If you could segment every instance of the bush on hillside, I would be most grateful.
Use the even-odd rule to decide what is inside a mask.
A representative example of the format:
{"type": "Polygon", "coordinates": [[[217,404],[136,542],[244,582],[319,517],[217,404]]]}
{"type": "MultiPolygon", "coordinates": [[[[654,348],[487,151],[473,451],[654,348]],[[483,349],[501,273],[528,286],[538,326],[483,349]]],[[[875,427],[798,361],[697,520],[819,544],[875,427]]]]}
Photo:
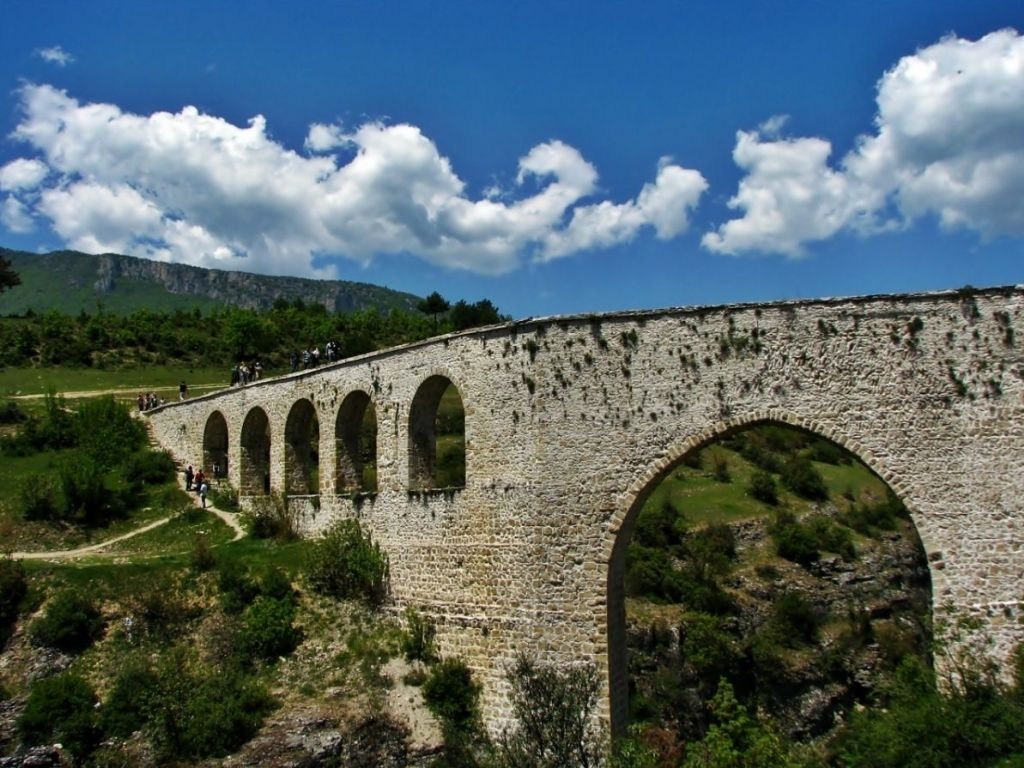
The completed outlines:
{"type": "Polygon", "coordinates": [[[157,681],[147,714],[147,722],[159,756],[165,763],[225,756],[252,738],[273,706],[273,700],[262,683],[236,667],[212,668],[194,665],[181,648],[175,648],[161,660],[155,670],[157,681]]]}
{"type": "Polygon", "coordinates": [[[242,613],[241,624],[236,645],[240,658],[247,661],[252,660],[273,661],[280,657],[289,655],[301,642],[302,632],[294,623],[296,608],[291,600],[260,596],[242,613]]]}
{"type": "Polygon", "coordinates": [[[23,479],[19,492],[19,498],[23,519],[30,521],[50,521],[59,519],[62,503],[58,486],[54,479],[48,475],[34,475],[23,479]]]}
{"type": "Polygon", "coordinates": [[[33,684],[24,710],[17,721],[17,732],[28,746],[59,743],[81,761],[99,744],[100,734],[95,711],[97,699],[93,689],[85,679],[73,672],[65,672],[56,676],[40,679],[33,684]]]}
{"type": "Polygon", "coordinates": [[[103,634],[104,623],[101,613],[92,598],[71,590],[67,590],[57,594],[46,607],[42,615],[30,624],[29,633],[35,643],[71,653],[77,653],[87,648],[103,634]]]}
{"type": "Polygon", "coordinates": [[[774,478],[770,473],[763,471],[757,471],[752,476],[748,488],[748,492],[751,497],[755,499],[771,506],[776,506],[778,503],[778,492],[774,478]]]}
{"type": "Polygon", "coordinates": [[[325,533],[323,537],[314,544],[308,560],[306,575],[310,585],[316,592],[342,599],[358,599],[372,606],[380,605],[387,596],[389,585],[389,565],[388,558],[368,532],[363,531],[358,520],[350,519],[340,521],[325,533]]]}
{"type": "Polygon", "coordinates": [[[504,733],[499,742],[499,752],[504,765],[537,768],[558,768],[565,766],[588,768],[602,764],[601,743],[592,726],[592,714],[597,703],[599,679],[593,665],[571,667],[562,669],[539,664],[521,654],[506,675],[510,685],[510,699],[517,724],[515,729],[504,733]]]}
{"type": "Polygon", "coordinates": [[[472,673],[462,660],[449,658],[444,660],[432,667],[429,675],[422,687],[423,698],[428,708],[442,723],[445,730],[467,731],[474,725],[479,716],[479,696],[482,688],[480,684],[473,680],[472,673]]]}
{"type": "Polygon", "coordinates": [[[18,617],[21,603],[28,590],[28,584],[25,569],[21,562],[10,557],[6,556],[0,559],[0,648],[18,617]]]}
{"type": "Polygon", "coordinates": [[[823,501],[828,499],[828,489],[821,475],[809,459],[804,456],[798,454],[793,456],[782,466],[781,477],[783,484],[790,490],[802,498],[812,501],[823,501]]]}

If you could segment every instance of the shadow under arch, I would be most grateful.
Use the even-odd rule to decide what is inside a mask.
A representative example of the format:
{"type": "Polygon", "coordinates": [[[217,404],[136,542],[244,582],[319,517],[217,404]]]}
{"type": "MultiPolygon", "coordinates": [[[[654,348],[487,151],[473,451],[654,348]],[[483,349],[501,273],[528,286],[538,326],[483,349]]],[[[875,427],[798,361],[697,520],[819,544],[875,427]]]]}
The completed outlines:
{"type": "MultiPolygon", "coordinates": [[[[626,553],[632,539],[636,521],[646,501],[663,480],[689,456],[732,435],[763,425],[781,426],[827,439],[849,453],[885,484],[904,502],[924,553],[929,551],[916,520],[904,483],[888,468],[881,465],[872,454],[854,441],[816,422],[773,410],[769,412],[759,412],[719,422],[674,444],[635,481],[622,496],[624,503],[619,506],[608,530],[605,553],[608,570],[606,589],[607,635],[608,724],[613,738],[625,736],[629,720],[629,683],[625,601],[626,553]]],[[[933,590],[934,574],[929,563],[928,576],[933,590]]]]}
{"type": "Polygon", "coordinates": [[[369,393],[357,389],[346,396],[340,407],[335,424],[336,465],[336,493],[366,492],[372,493],[377,491],[376,463],[377,457],[377,435],[378,429],[376,409],[369,393]]]}
{"type": "Polygon", "coordinates": [[[270,467],[271,433],[269,420],[265,411],[258,406],[253,408],[246,414],[242,427],[240,441],[241,456],[240,467],[240,495],[260,495],[270,493],[270,467]]]}
{"type": "Polygon", "coordinates": [[[465,420],[463,402],[459,390],[449,378],[439,373],[426,378],[419,387],[410,406],[408,437],[409,488],[416,490],[438,488],[463,488],[466,480],[465,453],[465,420]]]}
{"type": "Polygon", "coordinates": [[[206,422],[203,435],[203,445],[202,466],[204,473],[211,477],[218,478],[227,476],[228,454],[229,443],[227,422],[223,414],[219,410],[211,413],[206,422]]]}
{"type": "Polygon", "coordinates": [[[315,406],[310,400],[303,398],[296,401],[289,410],[285,425],[284,443],[285,453],[285,478],[284,489],[286,494],[306,495],[319,493],[319,422],[315,406]]]}

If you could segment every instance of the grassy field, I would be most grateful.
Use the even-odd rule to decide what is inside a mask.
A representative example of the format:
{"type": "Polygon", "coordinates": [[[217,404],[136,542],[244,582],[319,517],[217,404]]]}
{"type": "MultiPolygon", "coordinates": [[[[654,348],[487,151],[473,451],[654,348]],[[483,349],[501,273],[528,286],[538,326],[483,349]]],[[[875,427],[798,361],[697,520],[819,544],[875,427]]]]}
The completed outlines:
{"type": "Polygon", "coordinates": [[[115,371],[92,368],[5,368],[0,371],[0,397],[42,395],[52,388],[59,393],[82,392],[121,392],[127,398],[134,398],[141,392],[154,392],[164,398],[177,399],[179,381],[186,381],[191,393],[195,394],[228,386],[231,372],[220,368],[189,368],[154,366],[146,366],[115,371]]]}
{"type": "MultiPolygon", "coordinates": [[[[770,514],[774,508],[755,499],[748,492],[751,478],[759,470],[736,452],[721,444],[712,444],[702,451],[700,467],[681,465],[674,469],[651,494],[645,503],[644,510],[659,508],[668,499],[690,523],[729,522],[770,514]],[[727,462],[729,482],[716,479],[713,469],[716,460],[727,462]]],[[[849,499],[885,499],[886,484],[859,461],[848,464],[835,465],[813,462],[829,489],[829,500],[844,510],[850,503],[849,499]]],[[[792,509],[799,514],[810,509],[811,504],[792,493],[777,482],[779,507],[792,509]]]]}

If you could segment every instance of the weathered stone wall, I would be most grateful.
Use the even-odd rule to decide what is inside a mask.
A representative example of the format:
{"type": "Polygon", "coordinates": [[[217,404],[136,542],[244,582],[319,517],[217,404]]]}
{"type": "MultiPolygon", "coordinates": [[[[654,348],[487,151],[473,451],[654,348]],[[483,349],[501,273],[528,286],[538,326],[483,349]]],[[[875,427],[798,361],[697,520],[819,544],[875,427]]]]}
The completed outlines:
{"type": "Polygon", "coordinates": [[[930,560],[935,607],[951,603],[985,619],[999,659],[1022,637],[1019,621],[1024,457],[1024,339],[1018,339],[1024,287],[978,291],[667,310],[532,320],[444,337],[171,405],[151,413],[154,435],[182,461],[198,462],[205,423],[217,411],[228,424],[229,480],[240,481],[240,430],[247,412],[258,406],[270,417],[271,487],[282,488],[285,462],[284,435],[290,408],[304,397],[315,406],[320,432],[320,506],[303,500],[303,525],[313,534],[340,516],[360,516],[391,556],[394,604],[415,607],[435,619],[441,653],[464,657],[484,683],[485,717],[495,731],[508,722],[506,670],[520,650],[555,664],[594,662],[607,685],[601,716],[617,730],[625,723],[626,692],[623,627],[622,562],[633,518],[652,486],[690,451],[744,425],[771,419],[813,430],[854,452],[898,492],[911,513],[930,560]],[[466,415],[466,488],[456,491],[416,491],[409,481],[409,412],[419,386],[436,374],[450,379],[460,391],[466,415]],[[371,397],[378,418],[378,494],[358,501],[334,494],[335,423],[343,399],[357,389],[371,397]]]}

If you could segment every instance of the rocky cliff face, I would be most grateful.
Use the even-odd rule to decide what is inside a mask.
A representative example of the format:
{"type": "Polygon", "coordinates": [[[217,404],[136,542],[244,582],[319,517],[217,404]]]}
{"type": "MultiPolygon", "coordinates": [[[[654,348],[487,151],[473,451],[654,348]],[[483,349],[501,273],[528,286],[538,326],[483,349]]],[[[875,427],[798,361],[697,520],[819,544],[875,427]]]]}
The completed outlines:
{"type": "Polygon", "coordinates": [[[4,295],[4,311],[21,312],[29,308],[37,312],[55,308],[70,312],[95,309],[98,302],[117,311],[125,301],[128,309],[154,308],[153,303],[161,303],[160,294],[166,295],[168,305],[177,308],[189,305],[187,300],[252,309],[267,309],[278,299],[322,305],[328,312],[341,312],[373,308],[385,311],[395,308],[413,310],[420,299],[416,296],[365,283],[260,275],[245,272],[207,269],[181,264],[154,261],[116,254],[91,255],[70,251],[36,254],[0,249],[0,256],[10,261],[24,283],[4,295]]]}

